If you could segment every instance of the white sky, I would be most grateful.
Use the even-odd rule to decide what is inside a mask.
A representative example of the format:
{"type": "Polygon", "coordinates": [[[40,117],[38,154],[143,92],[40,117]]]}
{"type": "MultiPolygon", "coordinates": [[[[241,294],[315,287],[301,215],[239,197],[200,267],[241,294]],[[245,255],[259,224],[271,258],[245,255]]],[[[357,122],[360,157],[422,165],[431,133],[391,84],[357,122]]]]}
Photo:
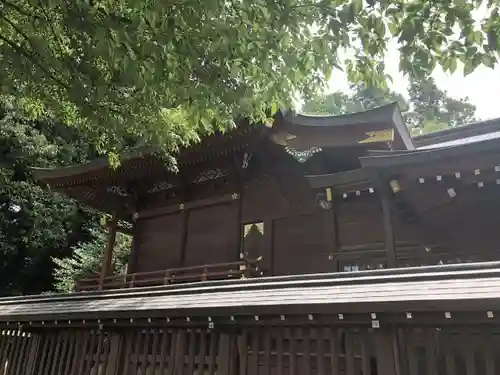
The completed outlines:
{"type": "MultiPolygon", "coordinates": [[[[476,106],[476,118],[481,119],[500,118],[500,101],[498,98],[498,86],[500,86],[500,67],[497,63],[494,70],[483,66],[478,67],[474,72],[464,77],[461,64],[457,64],[459,66],[453,75],[445,73],[439,68],[434,71],[433,76],[439,88],[447,91],[450,96],[456,98],[468,97],[471,103],[476,106]]],[[[393,82],[389,85],[391,89],[402,94],[407,97],[408,80],[399,72],[399,55],[397,41],[389,42],[386,60],[386,73],[392,76],[393,82]]],[[[343,72],[338,71],[333,73],[329,84],[328,91],[348,91],[349,85],[346,76],[343,72]]],[[[485,1],[481,7],[474,12],[474,17],[477,22],[489,14],[485,1]]]]}
{"type": "MultiPolygon", "coordinates": [[[[464,77],[460,64],[453,76],[443,72],[440,68],[436,69],[433,75],[439,88],[447,91],[450,96],[455,98],[468,97],[471,103],[477,107],[476,113],[477,119],[487,119],[500,117],[500,97],[499,93],[500,79],[500,66],[497,64],[494,70],[483,66],[478,67],[474,72],[464,77]]],[[[386,60],[387,73],[392,76],[393,82],[388,84],[391,89],[404,95],[407,97],[408,80],[400,73],[398,68],[399,62],[399,54],[395,46],[389,49],[386,60]]],[[[336,91],[348,91],[349,85],[346,75],[340,71],[336,71],[332,75],[329,85],[329,92],[336,91]]]]}

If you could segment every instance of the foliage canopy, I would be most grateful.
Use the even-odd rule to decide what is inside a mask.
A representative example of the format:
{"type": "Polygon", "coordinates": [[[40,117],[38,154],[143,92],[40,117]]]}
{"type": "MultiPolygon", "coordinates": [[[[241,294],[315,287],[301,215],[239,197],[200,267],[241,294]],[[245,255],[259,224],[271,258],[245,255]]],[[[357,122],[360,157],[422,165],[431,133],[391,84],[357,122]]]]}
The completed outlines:
{"type": "Polygon", "coordinates": [[[0,80],[3,93],[12,94],[13,87],[34,116],[42,112],[45,106],[56,117],[90,134],[98,150],[108,152],[119,151],[128,138],[139,139],[170,154],[178,145],[196,140],[200,134],[230,125],[232,119],[240,115],[264,119],[269,112],[289,103],[296,92],[308,93],[329,78],[332,69],[344,65],[351,81],[375,84],[384,80],[383,57],[390,37],[400,42],[402,72],[414,74],[427,73],[439,64],[447,71],[456,71],[459,61],[463,61],[465,74],[482,64],[492,67],[498,59],[500,25],[499,0],[489,0],[487,16],[475,24],[473,12],[483,1],[445,0],[278,0],[169,0],[165,1],[111,0],[0,0],[0,80]],[[346,48],[354,49],[353,59],[339,62],[339,52],[346,48]]]}

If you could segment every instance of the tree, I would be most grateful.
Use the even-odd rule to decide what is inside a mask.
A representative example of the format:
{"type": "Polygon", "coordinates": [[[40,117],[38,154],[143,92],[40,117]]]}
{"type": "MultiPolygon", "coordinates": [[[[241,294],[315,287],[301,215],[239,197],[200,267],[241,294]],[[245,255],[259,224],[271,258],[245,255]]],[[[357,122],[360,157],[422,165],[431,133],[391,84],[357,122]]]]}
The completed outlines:
{"type": "MultiPolygon", "coordinates": [[[[74,291],[75,282],[82,279],[96,277],[99,275],[103,250],[107,245],[107,237],[106,233],[102,228],[91,225],[92,226],[88,229],[93,236],[92,240],[76,244],[73,248],[73,253],[71,257],[61,258],[52,258],[56,266],[54,273],[55,282],[54,287],[59,292],[70,292],[74,291]]],[[[117,232],[116,242],[113,252],[113,274],[125,274],[126,267],[131,246],[131,237],[117,232]]]]}
{"type": "Polygon", "coordinates": [[[433,78],[429,77],[425,79],[417,79],[413,78],[410,80],[409,91],[410,100],[413,108],[411,116],[409,116],[412,127],[419,128],[424,132],[440,130],[449,127],[455,127],[470,123],[475,120],[475,115],[476,107],[470,103],[468,98],[455,99],[449,96],[447,92],[438,88],[433,78]]]}
{"type": "Polygon", "coordinates": [[[349,94],[337,91],[326,95],[319,94],[304,103],[301,112],[320,115],[338,115],[359,112],[367,110],[390,103],[397,102],[402,112],[405,113],[409,110],[409,104],[405,98],[400,94],[392,91],[386,88],[374,87],[368,87],[362,84],[351,85],[351,93],[349,94]]]}
{"type": "Polygon", "coordinates": [[[85,161],[95,153],[82,135],[61,123],[53,122],[46,118],[33,121],[27,118],[17,102],[0,102],[0,295],[32,294],[52,289],[54,265],[51,258],[71,256],[71,247],[77,243],[92,240],[94,234],[85,228],[85,224],[100,221],[97,213],[83,207],[69,198],[51,192],[36,184],[31,175],[28,166],[49,166],[74,164],[85,161]]]}
{"type": "Polygon", "coordinates": [[[476,24],[471,14],[483,1],[439,0],[435,1],[311,0],[250,1],[182,0],[159,1],[117,0],[0,0],[0,67],[2,92],[21,96],[33,116],[49,111],[64,123],[77,127],[90,136],[100,152],[115,154],[129,137],[141,139],[145,144],[157,147],[170,155],[179,145],[195,141],[201,133],[229,127],[233,118],[243,115],[262,120],[280,106],[288,104],[297,92],[307,92],[328,80],[332,68],[340,66],[339,51],[351,47],[355,56],[346,62],[346,71],[352,82],[378,83],[384,79],[383,57],[389,38],[396,38],[401,46],[400,70],[409,73],[426,74],[439,64],[447,71],[456,71],[459,61],[463,61],[466,74],[482,64],[492,68],[498,57],[498,36],[500,32],[499,0],[491,0],[487,17],[476,24]],[[456,27],[462,31],[460,35],[453,34],[456,27]]]}

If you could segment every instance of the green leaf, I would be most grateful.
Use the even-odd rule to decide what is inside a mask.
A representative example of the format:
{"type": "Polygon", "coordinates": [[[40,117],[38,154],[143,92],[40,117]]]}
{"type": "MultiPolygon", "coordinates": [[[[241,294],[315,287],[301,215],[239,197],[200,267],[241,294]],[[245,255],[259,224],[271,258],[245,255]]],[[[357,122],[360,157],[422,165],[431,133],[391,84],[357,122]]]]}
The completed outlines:
{"type": "Polygon", "coordinates": [[[351,2],[352,7],[352,11],[354,16],[355,16],[359,13],[360,13],[363,8],[363,0],[352,0],[352,4],[351,2]]]}
{"type": "Polygon", "coordinates": [[[273,115],[278,112],[279,108],[279,106],[277,102],[273,102],[271,105],[271,115],[273,115]]]}
{"type": "Polygon", "coordinates": [[[441,62],[442,69],[446,72],[446,71],[450,70],[452,62],[452,59],[450,58],[444,58],[441,62]]]}
{"type": "Polygon", "coordinates": [[[389,22],[388,26],[390,31],[393,36],[395,36],[399,34],[399,28],[396,23],[392,22],[389,22]]]}
{"type": "Polygon", "coordinates": [[[457,61],[456,57],[450,57],[450,63],[449,70],[452,75],[456,70],[457,68],[457,61]]]}
{"type": "Polygon", "coordinates": [[[331,65],[328,64],[325,68],[325,80],[328,81],[329,81],[331,77],[332,71],[333,70],[331,65]]]}
{"type": "Polygon", "coordinates": [[[474,71],[474,61],[473,59],[469,59],[465,62],[464,67],[464,76],[466,76],[470,74],[474,71]]]}
{"type": "Polygon", "coordinates": [[[494,69],[495,65],[495,61],[494,58],[487,54],[482,54],[481,58],[481,62],[487,67],[493,69],[494,69]]]}

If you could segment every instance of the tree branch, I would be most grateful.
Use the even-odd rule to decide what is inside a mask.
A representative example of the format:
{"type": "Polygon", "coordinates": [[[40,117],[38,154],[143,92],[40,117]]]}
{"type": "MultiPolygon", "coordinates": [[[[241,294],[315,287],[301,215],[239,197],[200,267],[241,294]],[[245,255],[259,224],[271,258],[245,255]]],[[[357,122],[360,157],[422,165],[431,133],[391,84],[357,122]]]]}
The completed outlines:
{"type": "Polygon", "coordinates": [[[19,13],[25,16],[35,19],[40,19],[40,17],[28,12],[17,5],[6,0],[0,0],[0,4],[2,4],[10,8],[15,10],[19,13]]]}
{"type": "Polygon", "coordinates": [[[32,63],[42,70],[47,76],[59,85],[65,89],[69,91],[70,87],[53,75],[53,73],[48,70],[33,56],[24,49],[16,44],[16,43],[7,38],[0,33],[0,40],[2,40],[6,43],[16,52],[22,55],[32,63]]]}

